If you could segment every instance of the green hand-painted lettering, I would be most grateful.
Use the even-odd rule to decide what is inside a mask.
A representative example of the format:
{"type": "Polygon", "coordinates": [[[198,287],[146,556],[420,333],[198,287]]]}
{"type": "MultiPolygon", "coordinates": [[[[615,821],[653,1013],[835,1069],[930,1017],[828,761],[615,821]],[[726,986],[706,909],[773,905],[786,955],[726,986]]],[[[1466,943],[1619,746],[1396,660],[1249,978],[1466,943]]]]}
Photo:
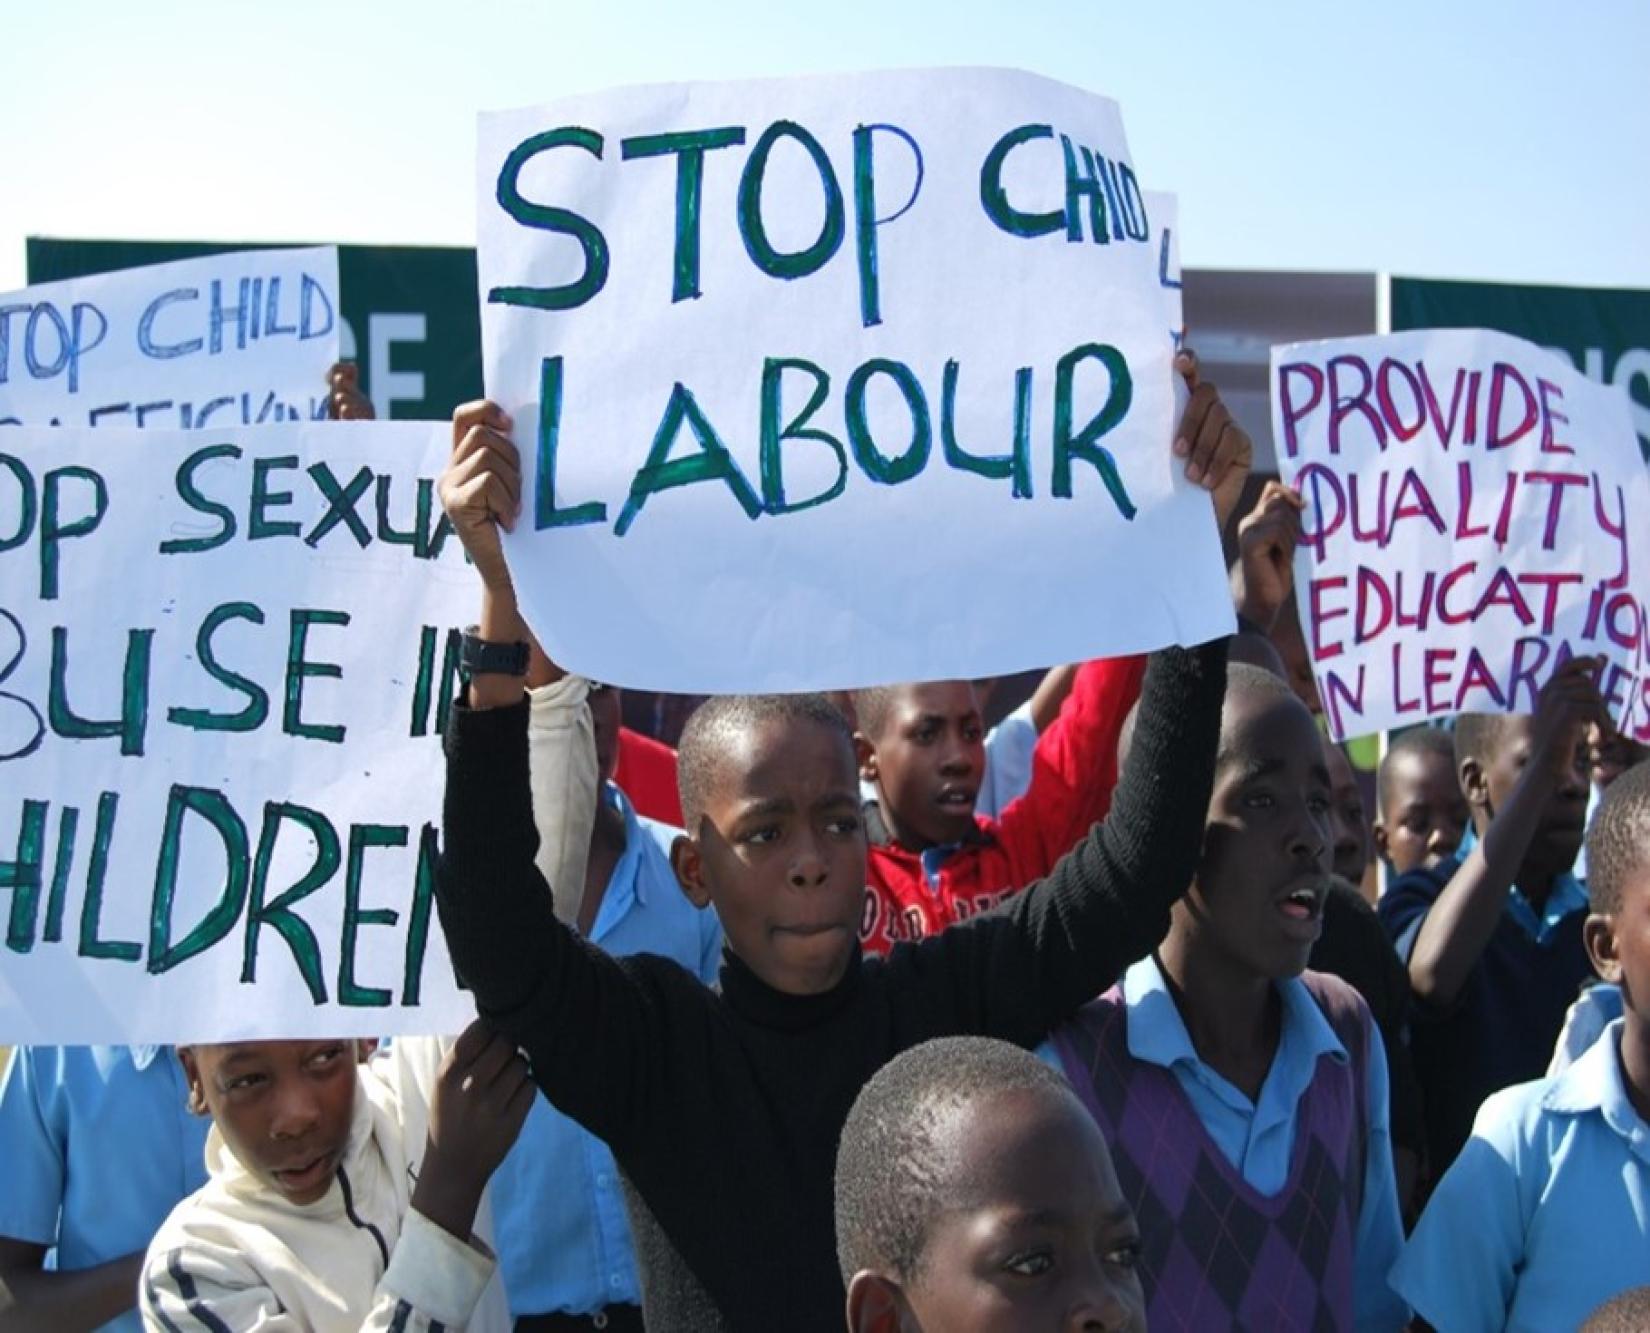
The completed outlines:
{"type": "Polygon", "coordinates": [[[272,926],[286,942],[314,1004],[326,1004],[327,994],[318,941],[312,929],[292,910],[295,904],[325,885],[337,871],[341,860],[339,839],[330,822],[321,812],[294,804],[269,802],[264,807],[263,823],[254,860],[246,923],[241,981],[251,985],[256,979],[258,949],[261,927],[272,926]],[[268,879],[282,820],[289,820],[305,829],[315,840],[314,861],[297,882],[266,904],[268,879]]]}
{"type": "Polygon", "coordinates": [[[700,218],[705,152],[744,143],[745,131],[742,127],[724,127],[715,129],[637,136],[621,141],[621,159],[628,160],[673,154],[678,154],[675,205],[675,238],[672,303],[700,296],[700,218]]]}
{"type": "Polygon", "coordinates": [[[944,369],[942,383],[941,426],[942,451],[947,464],[955,468],[993,479],[1012,478],[1011,497],[1018,499],[1030,498],[1033,493],[1030,450],[1031,412],[1033,373],[1030,367],[1018,368],[1015,374],[1015,402],[1013,448],[1009,455],[977,455],[966,452],[956,438],[956,393],[960,365],[954,360],[947,360],[944,369]]]}
{"type": "Polygon", "coordinates": [[[845,394],[845,418],[847,431],[856,461],[874,483],[894,485],[913,477],[923,469],[931,452],[932,430],[926,399],[916,375],[902,362],[884,358],[874,358],[863,363],[850,375],[845,394]],[[911,417],[911,439],[905,450],[896,457],[887,457],[878,448],[869,425],[866,400],[868,387],[873,377],[881,374],[892,380],[904,398],[911,417]]]}
{"type": "Polygon", "coordinates": [[[825,431],[805,426],[827,399],[831,377],[817,365],[800,358],[769,358],[765,359],[761,384],[760,431],[760,477],[765,510],[771,514],[798,512],[828,502],[843,493],[847,479],[847,457],[842,441],[825,431]],[[822,443],[834,453],[838,465],[837,478],[827,490],[807,500],[788,502],[784,487],[781,445],[790,439],[807,439],[822,443]],[[782,416],[783,376],[786,370],[797,370],[811,377],[814,382],[807,403],[782,429],[779,424],[782,416]]]}
{"type": "Polygon", "coordinates": [[[209,948],[228,934],[239,918],[247,895],[249,846],[246,826],[222,792],[204,788],[173,785],[169,794],[151,906],[148,972],[161,975],[209,948]],[[221,839],[226,859],[226,876],[222,894],[207,914],[177,945],[171,945],[172,911],[176,896],[184,819],[190,812],[202,817],[221,839]]]}
{"type": "Polygon", "coordinates": [[[756,519],[762,511],[762,504],[690,391],[678,381],[673,390],[646,461],[633,480],[630,493],[615,527],[615,536],[624,536],[647,500],[654,493],[709,480],[723,480],[749,519],[756,519]],[[685,422],[700,446],[700,452],[672,460],[668,456],[685,422]]]}
{"type": "Polygon", "coordinates": [[[339,1004],[350,1007],[385,1007],[391,1003],[392,995],[388,988],[362,987],[355,980],[355,962],[359,931],[362,925],[392,926],[399,920],[399,913],[392,908],[362,909],[360,902],[365,853],[369,848],[405,847],[408,840],[407,826],[351,825],[348,847],[339,977],[337,991],[339,1004]]]}
{"type": "Polygon", "coordinates": [[[1079,459],[1094,465],[1123,518],[1132,520],[1137,510],[1127,492],[1111,452],[1097,442],[1124,420],[1132,402],[1132,379],[1124,356],[1115,346],[1091,343],[1079,346],[1061,357],[1057,365],[1056,376],[1052,495],[1061,498],[1072,498],[1072,459],[1079,459]],[[1109,375],[1107,400],[1081,431],[1073,434],[1073,398],[1075,368],[1085,359],[1099,360],[1109,375]]]}
{"type": "Polygon", "coordinates": [[[742,241],[751,260],[768,276],[789,280],[813,274],[832,258],[845,237],[845,214],[843,194],[828,155],[815,137],[799,124],[781,120],[770,125],[755,143],[742,171],[738,194],[737,213],[742,241]],[[797,253],[778,252],[768,238],[760,207],[763,180],[772,150],[781,137],[793,139],[807,152],[820,177],[825,210],[820,233],[814,242],[797,253]]]}
{"type": "Polygon", "coordinates": [[[214,607],[204,619],[196,637],[196,657],[203,669],[220,684],[247,696],[247,704],[236,713],[220,713],[207,709],[173,707],[168,710],[168,722],[200,731],[246,732],[256,730],[267,719],[269,708],[268,693],[255,682],[221,665],[216,656],[211,637],[221,625],[230,620],[245,620],[261,626],[265,620],[264,612],[255,605],[247,602],[230,602],[214,607]]]}
{"type": "Polygon", "coordinates": [[[539,153],[561,147],[577,147],[600,160],[603,152],[603,137],[597,132],[579,127],[563,127],[530,137],[512,150],[501,169],[495,193],[500,207],[521,225],[572,237],[583,250],[585,265],[582,275],[572,283],[556,287],[501,286],[489,290],[488,302],[549,310],[567,310],[583,305],[603,288],[608,274],[609,257],[606,239],[593,223],[568,209],[537,204],[522,198],[518,179],[527,162],[539,153]]]}
{"type": "Polygon", "coordinates": [[[308,724],[302,718],[303,682],[309,678],[342,678],[342,667],[334,663],[313,662],[306,659],[308,631],[312,625],[347,626],[350,622],[349,613],[320,609],[292,609],[289,620],[289,642],[286,669],[282,730],[287,734],[333,743],[342,743],[347,729],[342,724],[308,724]]]}
{"type": "Polygon", "coordinates": [[[66,627],[53,627],[48,694],[48,722],[58,736],[75,739],[89,739],[117,736],[121,738],[120,753],[124,756],[143,755],[148,716],[150,667],[154,629],[128,630],[122,685],[121,713],[119,719],[93,720],[76,715],[69,702],[66,681],[68,669],[68,631],[66,627]]]}

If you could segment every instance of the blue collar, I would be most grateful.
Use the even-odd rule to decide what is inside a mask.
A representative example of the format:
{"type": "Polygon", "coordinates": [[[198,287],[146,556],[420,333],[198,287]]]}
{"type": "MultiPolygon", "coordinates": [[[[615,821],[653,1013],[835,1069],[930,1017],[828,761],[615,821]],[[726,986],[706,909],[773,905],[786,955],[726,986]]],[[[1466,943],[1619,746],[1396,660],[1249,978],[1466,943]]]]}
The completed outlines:
{"type": "Polygon", "coordinates": [[[153,1062],[163,1048],[158,1045],[132,1045],[128,1047],[134,1067],[140,1071],[146,1070],[153,1062]]]}
{"type": "MultiPolygon", "coordinates": [[[[1570,869],[1555,878],[1539,915],[1528,897],[1515,885],[1509,890],[1504,910],[1530,938],[1544,945],[1564,920],[1576,912],[1590,909],[1590,901],[1586,888],[1570,869]]],[[[1464,860],[1479,840],[1470,823],[1456,852],[1457,864],[1464,860]]]]}
{"type": "Polygon", "coordinates": [[[588,938],[597,943],[635,907],[647,907],[647,891],[643,883],[646,877],[639,873],[646,835],[640,826],[638,816],[629,800],[616,784],[609,782],[602,788],[601,799],[624,819],[624,847],[610,874],[607,887],[588,938]]]}
{"type": "Polygon", "coordinates": [[[961,843],[930,846],[918,855],[927,886],[931,892],[937,892],[944,864],[961,849],[961,843]]]}
{"type": "MultiPolygon", "coordinates": [[[[1207,1068],[1197,1053],[1155,957],[1148,956],[1129,968],[1121,982],[1127,1013],[1127,1040],[1130,1054],[1138,1060],[1171,1069],[1180,1064],[1194,1068],[1207,1068]]],[[[1283,1034],[1279,1051],[1287,1040],[1309,1068],[1322,1054],[1344,1064],[1350,1057],[1304,983],[1297,977],[1274,982],[1283,1006],[1283,1034]]]]}
{"type": "Polygon", "coordinates": [[[1635,1111],[1626,1089],[1618,1053],[1626,1020],[1618,1019],[1607,1026],[1600,1038],[1572,1065],[1552,1081],[1542,1098],[1543,1108],[1556,1114],[1581,1116],[1597,1111],[1607,1126],[1624,1140],[1635,1156],[1650,1163],[1650,1129],[1635,1111]]]}

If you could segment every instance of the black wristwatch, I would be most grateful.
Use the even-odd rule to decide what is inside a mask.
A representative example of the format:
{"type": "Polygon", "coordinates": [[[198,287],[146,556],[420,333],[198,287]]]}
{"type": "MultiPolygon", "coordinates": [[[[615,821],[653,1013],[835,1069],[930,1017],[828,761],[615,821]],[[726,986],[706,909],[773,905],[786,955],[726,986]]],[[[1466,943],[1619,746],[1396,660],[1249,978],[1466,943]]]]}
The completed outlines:
{"type": "Polygon", "coordinates": [[[459,666],[462,675],[466,681],[477,675],[498,675],[526,677],[530,657],[528,645],[522,642],[503,644],[486,641],[480,637],[478,625],[471,625],[464,630],[461,637],[459,666]]]}

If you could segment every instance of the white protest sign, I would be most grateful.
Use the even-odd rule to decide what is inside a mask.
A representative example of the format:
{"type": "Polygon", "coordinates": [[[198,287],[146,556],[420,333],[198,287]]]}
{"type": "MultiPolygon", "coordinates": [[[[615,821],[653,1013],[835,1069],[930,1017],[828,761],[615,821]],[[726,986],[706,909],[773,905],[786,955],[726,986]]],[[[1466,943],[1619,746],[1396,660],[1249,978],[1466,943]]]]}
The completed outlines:
{"type": "Polygon", "coordinates": [[[356,423],[252,427],[202,432],[20,428],[0,434],[0,950],[0,1043],[150,1042],[459,1031],[472,1009],[457,988],[432,907],[444,765],[438,737],[456,685],[457,632],[473,613],[476,585],[432,489],[450,445],[446,425],[356,423]]]}
{"type": "Polygon", "coordinates": [[[324,376],[339,354],[338,261],[336,247],[235,252],[51,283],[0,296],[0,425],[216,428],[326,418],[328,389],[324,376]]]}
{"type": "Polygon", "coordinates": [[[1114,102],[1037,77],[1004,71],[954,70],[623,90],[480,120],[478,249],[486,389],[511,414],[524,465],[524,516],[505,546],[526,616],[548,650],[569,669],[624,685],[695,692],[790,690],[999,672],[1218,636],[1233,623],[1208,497],[1185,484],[1170,454],[1174,394],[1158,250],[1114,102]]]}
{"type": "Polygon", "coordinates": [[[1436,330],[1274,347],[1271,360],[1273,422],[1283,480],[1299,488],[1306,502],[1296,573],[1302,623],[1328,720],[1337,739],[1461,712],[1533,712],[1538,689],[1573,656],[1603,656],[1599,689],[1629,735],[1650,740],[1650,522],[1650,486],[1622,393],[1587,380],[1559,357],[1508,335],[1474,330],[1436,330]]]}
{"type": "Polygon", "coordinates": [[[1178,350],[1184,338],[1183,289],[1180,253],[1180,231],[1178,221],[1178,198],[1172,193],[1147,190],[1145,198],[1150,217],[1151,239],[1154,252],[1158,284],[1172,344],[1178,350]]]}

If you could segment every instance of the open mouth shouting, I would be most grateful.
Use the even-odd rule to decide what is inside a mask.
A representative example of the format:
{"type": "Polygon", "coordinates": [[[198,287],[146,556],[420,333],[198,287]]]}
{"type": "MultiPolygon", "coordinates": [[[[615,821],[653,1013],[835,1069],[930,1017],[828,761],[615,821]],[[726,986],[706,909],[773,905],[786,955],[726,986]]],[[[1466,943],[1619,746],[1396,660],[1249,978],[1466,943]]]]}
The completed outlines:
{"type": "Polygon", "coordinates": [[[1283,919],[1286,931],[1291,937],[1309,943],[1317,939],[1321,931],[1324,904],[1328,890],[1327,881],[1315,876],[1296,881],[1291,888],[1274,900],[1275,909],[1283,919]]]}
{"type": "Polygon", "coordinates": [[[326,1186],[340,1158],[339,1150],[328,1150],[319,1155],[286,1167],[273,1168],[270,1173],[281,1191],[290,1197],[298,1197],[314,1194],[326,1186]]]}

